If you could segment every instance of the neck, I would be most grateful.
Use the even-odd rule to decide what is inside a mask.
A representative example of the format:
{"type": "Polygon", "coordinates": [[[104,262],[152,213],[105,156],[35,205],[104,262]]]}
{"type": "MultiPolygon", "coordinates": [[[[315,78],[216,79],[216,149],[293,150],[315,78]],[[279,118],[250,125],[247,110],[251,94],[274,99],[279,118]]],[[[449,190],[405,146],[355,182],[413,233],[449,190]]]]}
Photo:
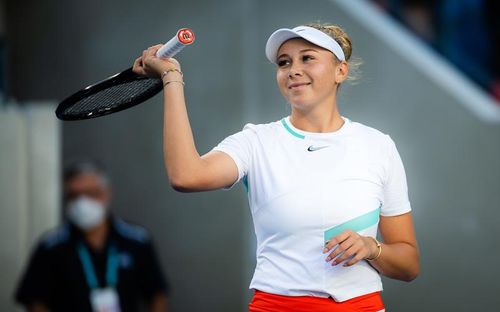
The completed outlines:
{"type": "Polygon", "coordinates": [[[93,250],[102,250],[105,246],[109,230],[109,225],[107,219],[106,219],[98,225],[84,232],[84,238],[85,240],[93,250]]]}
{"type": "Polygon", "coordinates": [[[290,118],[290,122],[297,128],[309,132],[323,133],[328,132],[332,132],[336,131],[341,128],[344,123],[344,121],[341,116],[337,109],[336,105],[331,106],[324,108],[320,106],[316,107],[316,109],[312,110],[305,111],[301,110],[293,109],[290,118]]]}

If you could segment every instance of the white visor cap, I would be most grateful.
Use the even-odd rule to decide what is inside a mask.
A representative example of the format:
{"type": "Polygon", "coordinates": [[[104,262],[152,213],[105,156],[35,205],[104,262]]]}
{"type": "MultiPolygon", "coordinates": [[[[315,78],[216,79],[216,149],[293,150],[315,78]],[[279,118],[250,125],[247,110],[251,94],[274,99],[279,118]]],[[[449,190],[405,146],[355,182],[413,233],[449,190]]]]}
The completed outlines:
{"type": "Polygon", "coordinates": [[[345,57],[342,49],[336,40],[325,33],[315,28],[307,26],[298,26],[292,29],[286,28],[279,29],[272,33],[267,41],[265,50],[266,56],[272,63],[277,63],[277,53],[282,44],[286,41],[293,38],[302,38],[314,44],[330,51],[341,61],[345,61],[345,57]]]}

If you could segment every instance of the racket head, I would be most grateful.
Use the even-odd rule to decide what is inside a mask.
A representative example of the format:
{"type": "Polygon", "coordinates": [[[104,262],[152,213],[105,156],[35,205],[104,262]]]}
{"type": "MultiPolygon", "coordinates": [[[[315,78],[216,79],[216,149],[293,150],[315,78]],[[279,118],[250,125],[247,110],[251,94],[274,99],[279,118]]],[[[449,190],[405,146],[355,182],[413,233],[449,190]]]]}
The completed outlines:
{"type": "Polygon", "coordinates": [[[132,71],[132,67],[87,87],[73,94],[61,102],[56,109],[56,117],[62,120],[81,120],[99,117],[120,111],[137,105],[149,99],[160,92],[163,88],[161,79],[157,78],[151,78],[138,75],[132,71]]]}

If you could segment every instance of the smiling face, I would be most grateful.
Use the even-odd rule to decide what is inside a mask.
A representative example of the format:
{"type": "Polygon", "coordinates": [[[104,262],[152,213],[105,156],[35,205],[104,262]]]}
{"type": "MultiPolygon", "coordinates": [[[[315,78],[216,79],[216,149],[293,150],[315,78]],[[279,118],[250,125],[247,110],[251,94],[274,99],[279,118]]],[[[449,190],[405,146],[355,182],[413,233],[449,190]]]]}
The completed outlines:
{"type": "Polygon", "coordinates": [[[331,107],[335,104],[337,85],[347,78],[348,66],[346,62],[338,62],[334,56],[330,51],[315,45],[301,38],[295,38],[287,41],[282,45],[278,51],[277,64],[278,64],[277,75],[277,82],[281,93],[292,106],[292,108],[304,111],[311,110],[317,107],[331,107]]]}

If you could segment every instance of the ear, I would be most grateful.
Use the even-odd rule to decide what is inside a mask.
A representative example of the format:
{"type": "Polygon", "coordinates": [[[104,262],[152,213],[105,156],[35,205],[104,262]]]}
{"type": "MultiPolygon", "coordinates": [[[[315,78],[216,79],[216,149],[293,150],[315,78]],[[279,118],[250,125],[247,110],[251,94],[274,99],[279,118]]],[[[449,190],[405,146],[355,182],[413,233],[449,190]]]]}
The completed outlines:
{"type": "Polygon", "coordinates": [[[336,75],[335,79],[336,83],[340,84],[341,83],[348,77],[349,69],[349,65],[347,62],[343,61],[339,63],[336,68],[336,75]]]}

